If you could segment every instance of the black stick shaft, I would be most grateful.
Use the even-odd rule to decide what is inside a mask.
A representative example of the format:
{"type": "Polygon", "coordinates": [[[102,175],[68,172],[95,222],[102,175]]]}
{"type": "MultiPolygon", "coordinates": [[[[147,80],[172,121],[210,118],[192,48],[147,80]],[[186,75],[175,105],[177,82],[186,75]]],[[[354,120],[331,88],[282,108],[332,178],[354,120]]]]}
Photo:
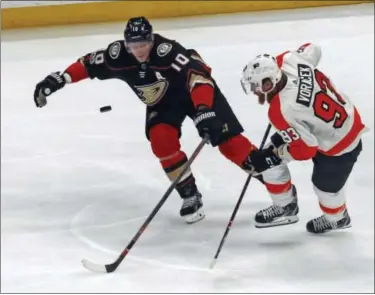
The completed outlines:
{"type": "MultiPolygon", "coordinates": [[[[230,218],[230,219],[226,228],[223,236],[221,240],[218,248],[215,255],[210,267],[213,268],[224,244],[232,225],[242,201],[248,186],[253,175],[249,174],[244,185],[238,200],[230,218]]],[[[268,124],[267,128],[264,135],[260,146],[259,149],[263,148],[267,139],[271,128],[271,124],[268,124]]]]}
{"type": "Polygon", "coordinates": [[[115,271],[120,264],[130,251],[139,238],[158,212],[165,202],[169,196],[175,188],[177,184],[183,176],[188,170],[195,159],[201,151],[206,143],[208,142],[208,138],[204,138],[199,144],[185,165],[184,169],[181,172],[178,177],[174,180],[156,206],[145,221],[133,238],[130,242],[122,252],[115,262],[111,264],[105,265],[107,272],[111,272],[115,271]]]}

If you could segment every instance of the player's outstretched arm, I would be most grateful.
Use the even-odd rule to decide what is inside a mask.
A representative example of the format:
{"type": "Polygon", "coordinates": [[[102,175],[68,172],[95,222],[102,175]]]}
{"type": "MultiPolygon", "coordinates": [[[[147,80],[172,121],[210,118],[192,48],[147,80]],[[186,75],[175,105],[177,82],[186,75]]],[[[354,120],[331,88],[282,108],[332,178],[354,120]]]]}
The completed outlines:
{"type": "Polygon", "coordinates": [[[36,105],[36,106],[40,108],[45,106],[47,104],[47,100],[46,97],[47,97],[58,90],[64,87],[66,83],[66,81],[63,75],[62,76],[60,72],[54,72],[50,74],[36,85],[34,92],[34,101],[36,105]]]}
{"type": "Polygon", "coordinates": [[[47,103],[47,97],[59,90],[63,88],[66,84],[78,82],[87,78],[91,78],[92,79],[97,78],[102,80],[112,78],[112,72],[107,65],[106,61],[106,57],[108,54],[108,49],[104,49],[89,53],[82,57],[72,64],[62,73],[58,71],[51,73],[36,85],[34,92],[34,101],[37,107],[44,107],[47,103]]]}

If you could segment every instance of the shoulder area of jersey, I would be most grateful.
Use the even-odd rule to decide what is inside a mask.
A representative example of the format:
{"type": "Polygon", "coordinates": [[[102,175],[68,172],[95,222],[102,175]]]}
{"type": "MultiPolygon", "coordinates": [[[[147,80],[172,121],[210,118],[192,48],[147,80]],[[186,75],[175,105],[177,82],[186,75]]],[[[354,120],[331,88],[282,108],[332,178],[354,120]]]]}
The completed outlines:
{"type": "Polygon", "coordinates": [[[276,103],[271,101],[270,107],[275,108],[280,108],[281,112],[293,117],[298,117],[303,116],[307,110],[306,103],[310,104],[311,99],[309,99],[313,93],[313,89],[307,87],[310,85],[302,85],[300,78],[293,76],[289,76],[286,87],[282,90],[279,93],[275,99],[279,102],[276,103]]]}
{"type": "Polygon", "coordinates": [[[109,44],[107,48],[108,57],[113,60],[115,60],[119,58],[121,54],[122,55],[127,54],[127,49],[126,51],[125,45],[123,40],[118,40],[109,44]]]}
{"type": "Polygon", "coordinates": [[[295,95],[291,94],[283,93],[281,94],[280,94],[272,100],[269,106],[268,113],[270,115],[273,117],[277,117],[281,116],[288,122],[290,118],[294,118],[301,117],[299,116],[305,113],[300,111],[303,110],[299,105],[295,103],[295,95]]]}
{"type": "Polygon", "coordinates": [[[173,40],[168,39],[160,35],[155,33],[154,36],[154,46],[156,55],[160,58],[167,58],[172,55],[171,53],[173,52],[176,46],[176,42],[173,40]]]}
{"type": "Polygon", "coordinates": [[[305,64],[311,67],[315,68],[318,64],[320,60],[321,56],[321,52],[319,47],[317,47],[309,46],[306,50],[305,48],[296,50],[287,51],[277,57],[278,64],[281,68],[282,67],[286,65],[289,65],[293,67],[297,67],[298,64],[305,64]]]}

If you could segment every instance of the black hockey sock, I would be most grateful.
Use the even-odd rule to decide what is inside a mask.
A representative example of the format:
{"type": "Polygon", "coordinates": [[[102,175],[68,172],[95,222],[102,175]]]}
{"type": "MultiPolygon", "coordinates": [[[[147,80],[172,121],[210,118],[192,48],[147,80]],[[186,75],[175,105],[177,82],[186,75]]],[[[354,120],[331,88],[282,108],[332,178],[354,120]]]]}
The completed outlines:
{"type": "Polygon", "coordinates": [[[198,193],[198,189],[196,185],[194,176],[191,173],[189,176],[182,181],[180,182],[176,185],[176,189],[179,194],[183,199],[186,198],[196,195],[198,193]]]}
{"type": "MultiPolygon", "coordinates": [[[[195,179],[190,169],[188,169],[188,170],[181,179],[179,183],[176,185],[176,189],[181,197],[182,198],[187,198],[195,195],[198,191],[197,187],[195,183],[195,179]]],[[[164,168],[164,170],[171,181],[174,181],[180,174],[184,167],[184,166],[188,160],[186,156],[186,154],[182,159],[175,164],[167,168],[164,168]]]]}

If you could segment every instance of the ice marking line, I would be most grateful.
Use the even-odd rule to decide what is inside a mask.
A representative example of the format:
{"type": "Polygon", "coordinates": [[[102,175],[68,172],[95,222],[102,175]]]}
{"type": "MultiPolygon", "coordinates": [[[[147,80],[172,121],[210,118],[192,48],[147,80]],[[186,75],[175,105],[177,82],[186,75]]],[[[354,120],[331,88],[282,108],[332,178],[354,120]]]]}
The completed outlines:
{"type": "MultiPolygon", "coordinates": [[[[79,240],[93,249],[112,255],[116,258],[119,254],[120,249],[116,251],[107,247],[103,246],[98,243],[87,237],[82,233],[81,234],[81,229],[86,228],[106,228],[120,224],[124,224],[133,222],[142,219],[146,218],[146,216],[138,217],[119,222],[106,225],[96,225],[85,227],[78,227],[73,225],[78,222],[83,212],[94,206],[97,203],[92,203],[81,210],[77,213],[70,223],[70,230],[75,237],[79,240]]],[[[125,259],[148,264],[154,266],[173,269],[178,270],[203,272],[215,274],[219,275],[219,272],[225,272],[227,275],[232,276],[231,274],[227,274],[227,272],[245,272],[245,269],[225,269],[215,268],[214,270],[210,270],[207,263],[207,268],[203,267],[191,267],[175,264],[171,264],[151,259],[147,259],[138,257],[138,256],[131,255],[125,259]]]]}

